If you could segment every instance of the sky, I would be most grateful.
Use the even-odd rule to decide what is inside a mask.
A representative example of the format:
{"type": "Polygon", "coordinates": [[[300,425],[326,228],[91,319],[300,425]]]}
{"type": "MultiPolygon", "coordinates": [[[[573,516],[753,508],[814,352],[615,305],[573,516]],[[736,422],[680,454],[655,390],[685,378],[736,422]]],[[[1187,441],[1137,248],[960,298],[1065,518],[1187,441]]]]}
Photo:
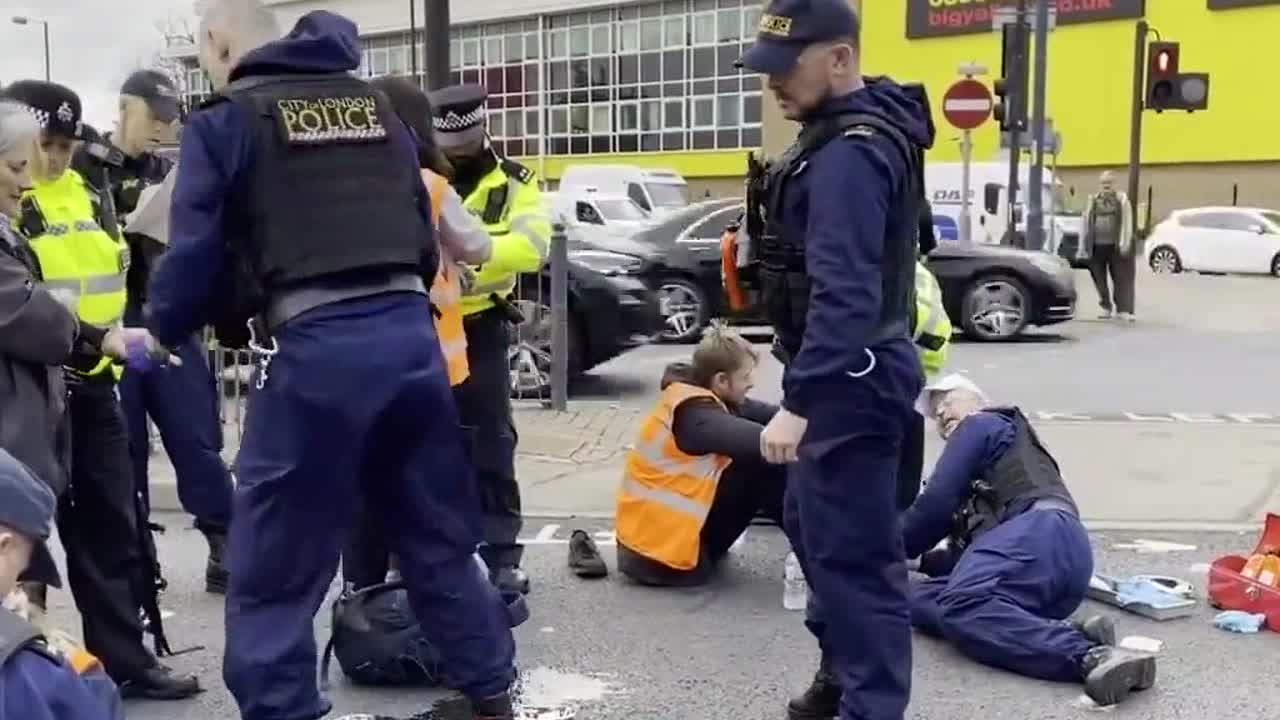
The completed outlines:
{"type": "Polygon", "coordinates": [[[7,84],[18,79],[44,79],[43,27],[39,24],[17,25],[12,23],[12,16],[25,16],[48,21],[52,79],[75,90],[81,97],[86,122],[103,131],[110,130],[115,120],[118,90],[129,73],[141,67],[149,67],[155,55],[164,45],[161,27],[180,27],[183,20],[194,31],[194,3],[190,0],[0,0],[0,83],[7,84]]]}

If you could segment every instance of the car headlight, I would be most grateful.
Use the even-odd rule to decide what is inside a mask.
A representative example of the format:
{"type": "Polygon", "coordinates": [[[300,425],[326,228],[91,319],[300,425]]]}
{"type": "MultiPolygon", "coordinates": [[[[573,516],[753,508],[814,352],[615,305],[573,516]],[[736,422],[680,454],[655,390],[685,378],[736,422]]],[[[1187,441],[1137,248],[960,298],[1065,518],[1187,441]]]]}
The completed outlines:
{"type": "Polygon", "coordinates": [[[569,259],[607,276],[634,275],[640,271],[644,263],[643,259],[635,256],[600,250],[581,250],[569,252],[569,259]]]}
{"type": "Polygon", "coordinates": [[[1039,269],[1053,276],[1059,276],[1070,273],[1071,269],[1067,261],[1057,255],[1046,253],[1037,253],[1029,258],[1030,262],[1039,269]]]}

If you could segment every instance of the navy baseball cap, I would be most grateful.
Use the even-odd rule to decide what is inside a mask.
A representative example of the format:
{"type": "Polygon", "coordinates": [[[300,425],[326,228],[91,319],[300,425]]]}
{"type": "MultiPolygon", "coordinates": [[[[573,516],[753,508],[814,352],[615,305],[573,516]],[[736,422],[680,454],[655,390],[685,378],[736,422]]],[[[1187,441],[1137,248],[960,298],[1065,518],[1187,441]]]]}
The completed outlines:
{"type": "Polygon", "coordinates": [[[180,95],[172,80],[162,73],[154,70],[138,70],[131,74],[121,87],[120,94],[137,97],[144,100],[156,118],[167,123],[177,120],[181,114],[181,104],[180,95]]]}
{"type": "Polygon", "coordinates": [[[743,55],[736,65],[761,74],[783,74],[792,69],[803,51],[809,46],[817,43],[857,36],[859,28],[858,19],[847,0],[772,0],[762,13],[755,43],[743,55]]]}
{"type": "Polygon", "coordinates": [[[5,450],[0,449],[0,525],[12,530],[26,537],[35,544],[27,569],[18,577],[19,581],[36,582],[61,588],[61,580],[55,563],[45,543],[51,533],[56,503],[56,499],[51,489],[32,474],[29,469],[5,450]]]}

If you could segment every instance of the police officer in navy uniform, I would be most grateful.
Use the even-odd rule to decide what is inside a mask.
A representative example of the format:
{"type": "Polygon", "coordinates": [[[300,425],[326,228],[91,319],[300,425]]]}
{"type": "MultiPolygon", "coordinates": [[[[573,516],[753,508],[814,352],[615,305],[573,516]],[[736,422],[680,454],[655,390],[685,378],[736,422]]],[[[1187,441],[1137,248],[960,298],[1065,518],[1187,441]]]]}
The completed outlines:
{"type": "Polygon", "coordinates": [[[920,558],[920,570],[930,578],[911,585],[911,621],[925,634],[944,639],[973,660],[1038,679],[1083,684],[1087,695],[1100,706],[1115,705],[1133,692],[1151,688],[1156,680],[1156,657],[1116,646],[1116,630],[1111,620],[1101,615],[1065,622],[1084,600],[1095,567],[1088,533],[1057,463],[1020,408],[991,406],[985,394],[964,376],[950,375],[929,383],[925,404],[947,443],[923,492],[903,515],[903,536],[908,558],[920,558]],[[935,548],[947,536],[949,544],[935,548]]]}
{"type": "MultiPolygon", "coordinates": [[[[125,414],[135,483],[142,494],[144,513],[150,510],[148,462],[150,455],[148,416],[155,422],[176,475],[179,498],[210,546],[205,575],[206,591],[225,593],[228,575],[222,560],[231,507],[232,477],[220,454],[223,447],[217,387],[199,336],[194,334],[174,349],[184,365],[163,373],[126,372],[120,383],[121,403],[125,414]]],[[[139,70],[129,75],[120,88],[119,113],[114,132],[85,143],[73,158],[73,165],[104,197],[103,225],[109,234],[128,243],[131,260],[127,276],[128,299],[124,317],[127,325],[142,325],[149,275],[162,256],[167,238],[154,238],[121,228],[127,215],[135,211],[144,188],[162,183],[175,163],[154,150],[181,117],[182,107],[175,85],[163,73],[153,70],[139,70]]]]}
{"type": "Polygon", "coordinates": [[[821,610],[806,622],[824,653],[814,688],[789,705],[791,718],[839,717],[845,720],[901,720],[908,704],[911,674],[911,635],[907,598],[907,571],[896,506],[898,465],[904,434],[923,382],[921,364],[910,337],[923,150],[933,143],[926,98],[889,80],[861,76],[859,23],[846,0],[774,0],[764,9],[756,42],[742,57],[743,66],[764,75],[785,116],[802,124],[796,143],[772,165],[767,181],[766,226],[758,256],[765,307],[775,328],[779,355],[786,359],[782,408],[761,434],[762,452],[772,462],[790,463],[784,525],[821,610]]]}
{"type": "Polygon", "coordinates": [[[200,58],[216,93],[184,127],[172,205],[169,249],[151,277],[150,324],[155,335],[176,344],[210,320],[230,294],[251,321],[259,365],[237,462],[237,484],[229,536],[224,677],[244,720],[297,720],[322,717],[332,706],[318,691],[313,619],[335,575],[341,550],[361,504],[385,522],[416,617],[447,665],[453,685],[471,699],[475,718],[510,719],[515,647],[507,608],[474,558],[480,539],[478,504],[468,448],[457,416],[427,294],[439,261],[426,190],[419,174],[415,145],[385,96],[351,74],[360,66],[359,31],[348,19],[322,10],[306,14],[282,40],[272,11],[256,0],[212,0],[201,21],[200,58]]]}
{"type": "MultiPolygon", "coordinates": [[[[123,720],[124,716],[116,686],[96,667],[86,667],[84,676],[63,656],[51,648],[37,628],[9,609],[0,608],[0,718],[30,720],[123,720]]],[[[5,450],[0,449],[0,598],[7,596],[19,581],[61,587],[61,581],[46,542],[51,533],[56,501],[52,490],[5,450]]]]}
{"type": "Polygon", "coordinates": [[[484,545],[479,549],[495,583],[506,595],[529,592],[529,580],[520,565],[524,548],[516,541],[522,528],[521,496],[515,469],[515,454],[518,438],[512,415],[509,356],[511,325],[523,321],[511,303],[519,274],[537,273],[548,256],[551,222],[534,171],[497,153],[485,129],[486,88],[476,85],[454,85],[431,94],[435,139],[453,167],[452,183],[468,210],[478,216],[492,238],[493,248],[489,261],[471,269],[469,281],[463,284],[462,308],[470,377],[454,390],[462,423],[474,429],[477,449],[477,473],[483,517],[484,545]]]}

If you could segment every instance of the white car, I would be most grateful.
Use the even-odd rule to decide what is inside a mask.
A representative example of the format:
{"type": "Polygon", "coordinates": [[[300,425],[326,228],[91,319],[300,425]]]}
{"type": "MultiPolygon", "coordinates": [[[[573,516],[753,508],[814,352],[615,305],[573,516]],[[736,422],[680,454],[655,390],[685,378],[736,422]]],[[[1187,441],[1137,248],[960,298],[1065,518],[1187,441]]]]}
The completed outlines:
{"type": "Polygon", "coordinates": [[[1280,275],[1280,211],[1252,208],[1224,206],[1195,208],[1176,211],[1155,227],[1145,243],[1148,266],[1156,273],[1175,273],[1189,270],[1206,272],[1280,275]]]}

